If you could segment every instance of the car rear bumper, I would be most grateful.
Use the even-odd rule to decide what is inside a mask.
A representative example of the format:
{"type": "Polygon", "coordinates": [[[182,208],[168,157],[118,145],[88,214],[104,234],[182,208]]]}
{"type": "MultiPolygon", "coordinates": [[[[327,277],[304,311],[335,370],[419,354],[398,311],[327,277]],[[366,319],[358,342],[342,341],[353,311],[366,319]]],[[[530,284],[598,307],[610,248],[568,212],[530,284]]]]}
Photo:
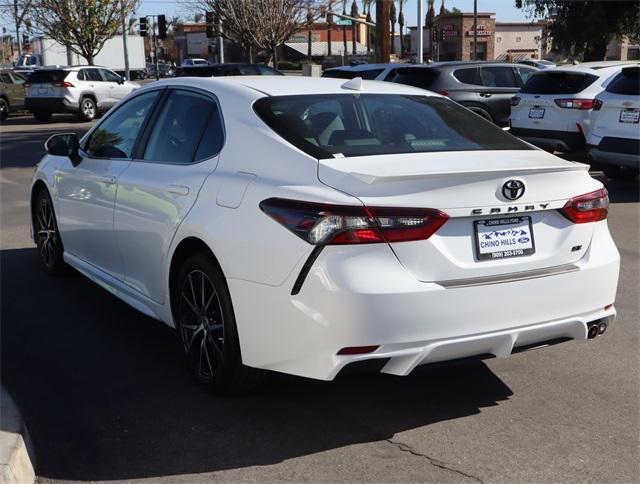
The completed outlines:
{"type": "Polygon", "coordinates": [[[595,162],[601,164],[619,166],[625,166],[636,169],[640,168],[640,154],[631,154],[607,151],[603,151],[595,147],[591,147],[588,154],[589,158],[595,162]]]}
{"type": "Polygon", "coordinates": [[[28,111],[33,112],[61,113],[76,112],[79,110],[79,105],[68,102],[66,99],[57,97],[45,98],[46,97],[30,98],[29,97],[25,99],[25,107],[28,111]]]}
{"type": "Polygon", "coordinates": [[[347,364],[368,359],[389,359],[382,372],[405,376],[418,365],[481,355],[505,357],[523,347],[566,339],[585,340],[589,323],[602,320],[611,323],[615,316],[614,302],[618,280],[619,256],[605,222],[598,222],[589,248],[574,270],[557,272],[546,276],[514,279],[512,274],[491,282],[450,287],[442,284],[419,282],[401,265],[387,246],[327,247],[315,261],[299,293],[291,296],[291,289],[304,261],[282,286],[275,287],[236,279],[228,279],[237,322],[243,361],[246,365],[325,380],[333,379],[347,364]],[[342,348],[377,346],[376,351],[364,354],[338,354],[342,348]]]}
{"type": "Polygon", "coordinates": [[[586,145],[585,139],[582,133],[576,132],[532,129],[526,128],[512,127],[509,132],[513,135],[521,138],[543,149],[567,152],[584,149],[586,145]]]}

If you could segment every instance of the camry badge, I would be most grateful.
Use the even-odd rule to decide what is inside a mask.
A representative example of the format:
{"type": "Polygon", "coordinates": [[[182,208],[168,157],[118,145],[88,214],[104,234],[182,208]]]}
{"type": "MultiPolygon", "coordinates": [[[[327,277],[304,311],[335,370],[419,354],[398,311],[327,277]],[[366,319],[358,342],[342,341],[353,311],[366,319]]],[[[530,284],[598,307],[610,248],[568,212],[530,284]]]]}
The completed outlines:
{"type": "Polygon", "coordinates": [[[505,198],[509,200],[516,200],[520,198],[524,194],[525,190],[525,186],[523,182],[519,180],[512,179],[504,182],[502,189],[502,193],[505,198]]]}

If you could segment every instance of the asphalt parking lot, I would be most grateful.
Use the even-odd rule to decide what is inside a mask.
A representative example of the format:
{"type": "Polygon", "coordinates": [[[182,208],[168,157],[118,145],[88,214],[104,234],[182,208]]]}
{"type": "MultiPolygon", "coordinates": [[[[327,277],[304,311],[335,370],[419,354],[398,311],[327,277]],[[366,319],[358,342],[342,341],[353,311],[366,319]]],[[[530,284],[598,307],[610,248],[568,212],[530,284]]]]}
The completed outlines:
{"type": "MultiPolygon", "coordinates": [[[[608,188],[612,202],[609,223],[623,260],[616,306],[620,317],[605,335],[586,343],[573,343],[468,365],[423,368],[404,378],[363,371],[342,375],[333,383],[276,375],[267,387],[250,396],[220,398],[202,392],[189,380],[173,330],[145,317],[83,277],[73,274],[58,278],[47,277],[39,268],[35,248],[29,237],[28,190],[33,168],[43,154],[43,141],[54,132],[84,132],[91,123],[78,124],[72,116],[55,116],[52,123],[40,124],[25,116],[11,118],[0,127],[0,160],[1,378],[23,413],[34,444],[39,481],[165,479],[170,482],[227,481],[327,481],[560,482],[637,482],[640,478],[640,363],[639,340],[640,209],[638,182],[613,182],[593,172],[608,188]]],[[[495,311],[496,300],[477,310],[495,311]]]]}

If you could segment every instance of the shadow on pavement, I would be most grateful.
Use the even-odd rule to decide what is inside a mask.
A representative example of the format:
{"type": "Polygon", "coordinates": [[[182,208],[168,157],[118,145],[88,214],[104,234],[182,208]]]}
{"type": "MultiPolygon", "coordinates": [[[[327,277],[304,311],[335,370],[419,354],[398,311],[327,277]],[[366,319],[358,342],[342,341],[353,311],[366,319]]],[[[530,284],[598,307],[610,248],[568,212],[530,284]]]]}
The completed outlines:
{"type": "Polygon", "coordinates": [[[23,131],[17,131],[2,133],[1,143],[0,164],[0,168],[14,168],[33,167],[40,161],[45,154],[44,143],[51,136],[58,133],[68,132],[74,132],[80,137],[89,130],[87,128],[79,127],[71,127],[51,128],[47,127],[39,130],[23,131]]]}
{"type": "Polygon", "coordinates": [[[638,177],[634,180],[612,180],[603,174],[599,173],[590,173],[593,177],[603,183],[609,194],[610,201],[613,203],[635,203],[640,201],[640,183],[638,177]]]}
{"type": "Polygon", "coordinates": [[[404,378],[372,373],[347,374],[332,382],[321,382],[275,374],[269,386],[251,396],[221,398],[207,394],[195,387],[184,367],[173,330],[134,311],[88,280],[76,274],[58,278],[47,277],[38,267],[35,248],[1,251],[2,380],[16,400],[26,420],[35,446],[38,475],[50,478],[88,480],[115,480],[195,473],[277,463],[283,460],[363,442],[379,441],[406,430],[479,413],[480,409],[509,398],[511,390],[482,363],[418,371],[404,378]]]}

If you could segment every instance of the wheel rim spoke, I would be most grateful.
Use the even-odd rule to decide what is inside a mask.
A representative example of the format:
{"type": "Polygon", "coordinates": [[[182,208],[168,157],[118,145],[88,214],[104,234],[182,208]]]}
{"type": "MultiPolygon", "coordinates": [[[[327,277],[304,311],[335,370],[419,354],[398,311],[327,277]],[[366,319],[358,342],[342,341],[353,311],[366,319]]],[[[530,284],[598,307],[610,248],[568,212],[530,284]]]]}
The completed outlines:
{"type": "Polygon", "coordinates": [[[178,309],[178,322],[185,352],[192,366],[193,371],[202,378],[208,379],[214,377],[215,369],[221,362],[223,357],[224,335],[224,323],[218,295],[213,284],[205,272],[201,270],[192,270],[184,280],[180,295],[180,303],[178,309]]]}

